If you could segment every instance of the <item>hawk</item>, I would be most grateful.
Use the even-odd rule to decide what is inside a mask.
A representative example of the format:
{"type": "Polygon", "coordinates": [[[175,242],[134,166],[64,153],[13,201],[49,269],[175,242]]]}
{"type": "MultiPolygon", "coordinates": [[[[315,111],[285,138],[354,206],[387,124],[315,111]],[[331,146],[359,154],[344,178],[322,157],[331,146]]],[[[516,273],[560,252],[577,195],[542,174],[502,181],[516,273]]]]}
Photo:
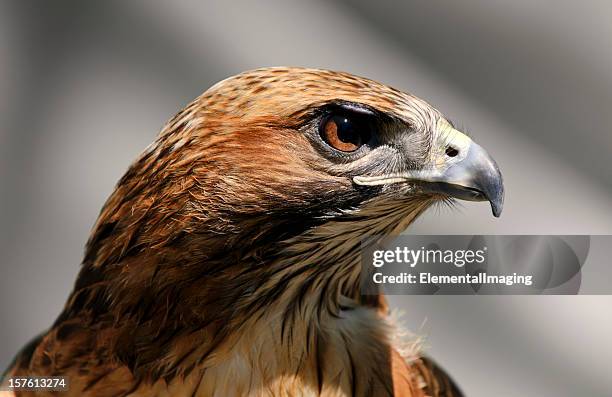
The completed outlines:
{"type": "Polygon", "coordinates": [[[430,206],[457,198],[490,202],[494,216],[500,216],[503,204],[503,180],[494,159],[424,100],[371,80],[340,72],[300,68],[275,67],[249,71],[217,83],[173,117],[155,140],[128,169],[103,207],[89,239],[78,278],[61,314],[50,328],[22,349],[4,376],[67,376],[70,396],[460,396],[452,379],[408,342],[400,342],[383,295],[367,296],[360,294],[360,243],[365,237],[399,234],[430,206]]]}

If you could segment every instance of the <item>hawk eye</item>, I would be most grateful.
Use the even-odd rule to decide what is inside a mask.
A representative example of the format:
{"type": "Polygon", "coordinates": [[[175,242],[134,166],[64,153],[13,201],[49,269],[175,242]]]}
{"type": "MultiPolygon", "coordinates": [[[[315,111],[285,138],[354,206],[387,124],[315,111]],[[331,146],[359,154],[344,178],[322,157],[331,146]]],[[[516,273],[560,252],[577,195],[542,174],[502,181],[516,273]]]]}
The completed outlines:
{"type": "Polygon", "coordinates": [[[372,125],[364,115],[338,114],[331,114],[324,118],[320,126],[320,134],[323,140],[334,149],[344,152],[353,152],[371,140],[372,134],[372,125]]]}

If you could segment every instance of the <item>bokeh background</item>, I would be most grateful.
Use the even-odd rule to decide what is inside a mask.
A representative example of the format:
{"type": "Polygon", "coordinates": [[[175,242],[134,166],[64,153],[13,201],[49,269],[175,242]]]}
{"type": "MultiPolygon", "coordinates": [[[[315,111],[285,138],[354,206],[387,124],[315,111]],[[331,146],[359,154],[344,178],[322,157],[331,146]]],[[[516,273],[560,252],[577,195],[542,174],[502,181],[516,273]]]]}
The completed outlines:
{"type": "MultiPolygon", "coordinates": [[[[410,229],[409,233],[550,234],[612,234],[612,3],[605,1],[480,0],[448,1],[246,1],[40,1],[18,0],[0,2],[0,368],[4,369],[20,346],[52,323],[72,287],[88,233],[103,202],[129,164],[176,111],[215,82],[246,69],[276,65],[308,66],[343,70],[372,78],[425,98],[470,133],[496,157],[506,179],[506,207],[500,220],[492,217],[486,204],[464,204],[460,211],[431,210],[410,229]]],[[[392,305],[403,310],[405,326],[426,337],[427,350],[455,376],[469,396],[611,396],[612,298],[608,296],[451,297],[393,296],[392,305]]]]}

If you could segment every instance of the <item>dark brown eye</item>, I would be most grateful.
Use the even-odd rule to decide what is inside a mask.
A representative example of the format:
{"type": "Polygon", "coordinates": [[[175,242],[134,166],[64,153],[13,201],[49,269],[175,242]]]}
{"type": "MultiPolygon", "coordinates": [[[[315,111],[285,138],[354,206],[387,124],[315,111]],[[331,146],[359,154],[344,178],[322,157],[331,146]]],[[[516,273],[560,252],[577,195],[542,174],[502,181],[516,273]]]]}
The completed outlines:
{"type": "Polygon", "coordinates": [[[325,142],[335,149],[344,152],[352,152],[358,149],[370,140],[372,132],[370,123],[363,117],[353,117],[350,115],[330,115],[323,120],[320,129],[321,136],[325,142]]]}

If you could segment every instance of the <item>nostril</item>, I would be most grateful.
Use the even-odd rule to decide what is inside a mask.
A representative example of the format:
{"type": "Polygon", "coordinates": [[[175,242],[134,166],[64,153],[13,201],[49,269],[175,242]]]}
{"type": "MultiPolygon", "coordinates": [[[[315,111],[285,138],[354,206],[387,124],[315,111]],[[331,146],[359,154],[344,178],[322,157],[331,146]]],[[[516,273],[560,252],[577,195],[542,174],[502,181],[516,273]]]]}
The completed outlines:
{"type": "Polygon", "coordinates": [[[454,157],[458,155],[459,153],[459,151],[455,148],[451,146],[448,146],[445,151],[446,155],[450,157],[454,157]]]}

